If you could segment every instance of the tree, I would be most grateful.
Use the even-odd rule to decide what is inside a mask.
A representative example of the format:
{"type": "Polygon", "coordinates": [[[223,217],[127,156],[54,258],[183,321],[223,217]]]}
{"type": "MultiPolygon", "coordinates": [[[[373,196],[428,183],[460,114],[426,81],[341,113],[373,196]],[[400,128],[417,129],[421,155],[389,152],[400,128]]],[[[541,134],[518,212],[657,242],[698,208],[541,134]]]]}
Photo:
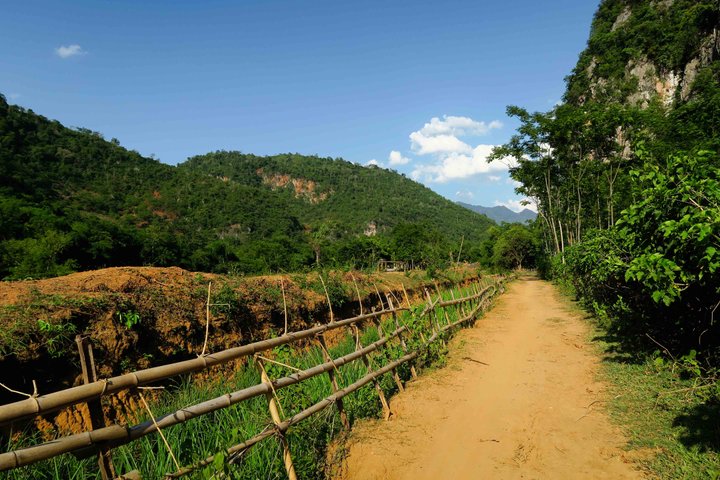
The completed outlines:
{"type": "Polygon", "coordinates": [[[525,226],[516,224],[512,224],[502,231],[497,239],[493,248],[493,262],[497,267],[505,269],[521,269],[524,267],[534,266],[536,254],[536,245],[535,238],[531,231],[525,226]]]}

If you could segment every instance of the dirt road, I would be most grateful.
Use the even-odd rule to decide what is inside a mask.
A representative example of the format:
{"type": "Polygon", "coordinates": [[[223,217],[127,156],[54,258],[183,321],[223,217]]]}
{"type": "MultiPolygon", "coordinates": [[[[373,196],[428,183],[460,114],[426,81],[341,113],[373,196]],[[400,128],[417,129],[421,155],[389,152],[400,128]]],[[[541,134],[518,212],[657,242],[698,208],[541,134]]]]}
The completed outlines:
{"type": "Polygon", "coordinates": [[[576,313],[572,313],[559,298],[553,286],[533,278],[524,278],[512,283],[491,312],[471,329],[460,332],[451,343],[447,367],[422,376],[391,402],[393,416],[389,422],[375,421],[356,425],[348,445],[349,452],[341,477],[348,480],[377,479],[641,479],[621,448],[626,441],[603,413],[603,387],[596,377],[600,360],[587,343],[588,327],[576,313]]]}

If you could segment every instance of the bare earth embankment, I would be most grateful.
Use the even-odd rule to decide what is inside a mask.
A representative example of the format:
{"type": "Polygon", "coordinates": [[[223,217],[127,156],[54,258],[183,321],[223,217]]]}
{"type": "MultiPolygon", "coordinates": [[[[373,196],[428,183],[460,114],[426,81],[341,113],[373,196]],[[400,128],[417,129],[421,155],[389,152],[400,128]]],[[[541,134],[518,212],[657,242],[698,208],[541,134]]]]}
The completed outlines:
{"type": "Polygon", "coordinates": [[[511,284],[492,311],[473,328],[460,332],[451,343],[447,367],[423,376],[394,398],[391,406],[394,414],[389,422],[377,421],[357,425],[349,441],[347,461],[343,467],[342,477],[349,480],[374,479],[620,479],[642,478],[622,449],[625,439],[603,412],[604,388],[596,379],[600,359],[587,342],[589,330],[581,318],[564,306],[552,284],[530,278],[524,278],[511,284]]]}

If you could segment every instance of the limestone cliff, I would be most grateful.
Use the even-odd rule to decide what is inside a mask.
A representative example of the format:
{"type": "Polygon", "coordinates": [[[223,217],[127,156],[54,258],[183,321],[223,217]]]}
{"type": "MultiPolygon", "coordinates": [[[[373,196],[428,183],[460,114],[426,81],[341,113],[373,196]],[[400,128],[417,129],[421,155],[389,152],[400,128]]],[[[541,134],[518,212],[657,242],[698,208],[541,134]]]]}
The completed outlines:
{"type": "Polygon", "coordinates": [[[580,56],[577,66],[567,79],[568,85],[565,102],[582,104],[588,101],[616,102],[643,108],[656,101],[668,109],[692,99],[695,82],[701,72],[708,70],[716,79],[720,73],[720,2],[714,0],[603,0],[595,16],[587,48],[580,56]]]}

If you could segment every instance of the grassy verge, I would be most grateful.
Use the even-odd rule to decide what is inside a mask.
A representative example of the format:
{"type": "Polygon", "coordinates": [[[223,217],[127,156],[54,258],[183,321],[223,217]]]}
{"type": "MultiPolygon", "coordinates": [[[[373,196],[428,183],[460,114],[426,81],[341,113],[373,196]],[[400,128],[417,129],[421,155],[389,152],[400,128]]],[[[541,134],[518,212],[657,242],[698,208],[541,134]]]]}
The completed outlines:
{"type": "MultiPolygon", "coordinates": [[[[720,404],[717,393],[717,384],[711,385],[694,371],[697,366],[692,360],[671,358],[661,350],[652,352],[635,350],[603,323],[583,312],[594,328],[592,342],[602,357],[601,377],[608,389],[606,409],[614,423],[621,427],[627,438],[629,455],[650,478],[669,479],[720,479],[720,404]]],[[[578,303],[567,301],[573,304],[573,309],[580,310],[578,303]]],[[[569,297],[569,290],[562,289],[565,296],[569,297]]]]}
{"type": "MultiPolygon", "coordinates": [[[[181,466],[195,463],[257,434],[271,425],[265,397],[259,397],[162,431],[181,466]]],[[[301,479],[323,479],[328,468],[327,447],[331,440],[343,431],[336,407],[331,407],[290,429],[288,439],[296,470],[301,479]]],[[[259,374],[251,359],[231,376],[198,383],[189,376],[161,394],[151,407],[156,416],[259,383],[259,374]]],[[[285,479],[281,450],[277,441],[270,437],[248,451],[239,463],[229,467],[220,454],[216,463],[188,477],[193,478],[218,478],[218,473],[224,473],[230,478],[285,479]]],[[[133,443],[113,450],[114,462],[119,474],[138,469],[144,478],[161,478],[165,474],[176,470],[175,464],[159,435],[149,435],[133,443]]],[[[79,460],[68,454],[47,461],[11,471],[6,474],[8,479],[71,479],[98,478],[94,459],[79,460]]],[[[283,410],[281,416],[288,418],[331,394],[331,385],[326,375],[320,375],[276,392],[283,410]]],[[[379,400],[371,383],[342,400],[351,423],[359,418],[378,416],[382,410],[379,400]]],[[[322,350],[313,346],[298,351],[284,346],[264,355],[297,369],[305,369],[323,362],[322,350]]],[[[432,314],[420,319],[406,311],[399,320],[411,329],[406,340],[410,349],[416,348],[431,329],[432,314]]],[[[352,383],[368,372],[359,360],[340,367],[336,375],[341,387],[352,383]]],[[[397,341],[393,341],[371,356],[371,368],[375,369],[404,354],[397,341]]],[[[444,353],[437,342],[418,359],[417,367],[428,367],[442,360],[444,353]]],[[[336,358],[355,350],[355,339],[348,334],[330,349],[330,354],[336,358]]],[[[271,379],[291,374],[294,370],[275,364],[267,364],[266,368],[271,379]]],[[[379,382],[388,397],[397,388],[390,374],[385,374],[379,382]]],[[[378,331],[373,327],[368,327],[361,333],[361,342],[366,345],[378,339],[378,331]]],[[[460,319],[460,308],[449,307],[446,319],[443,312],[439,312],[440,323],[460,319]]],[[[8,445],[9,450],[36,443],[33,439],[26,436],[8,445]]],[[[472,294],[468,288],[444,292],[444,299],[472,294]]],[[[409,365],[405,364],[397,370],[404,381],[410,378],[409,365]]],[[[395,329],[393,319],[387,318],[383,327],[386,333],[395,329]]]]}
{"type": "Polygon", "coordinates": [[[613,353],[613,344],[601,342],[607,354],[603,374],[609,386],[609,399],[608,410],[613,421],[622,427],[629,439],[628,449],[637,450],[636,460],[646,472],[663,479],[720,479],[720,406],[716,399],[696,390],[697,383],[667,365],[658,366],[652,358],[630,362],[619,359],[613,353]]]}

